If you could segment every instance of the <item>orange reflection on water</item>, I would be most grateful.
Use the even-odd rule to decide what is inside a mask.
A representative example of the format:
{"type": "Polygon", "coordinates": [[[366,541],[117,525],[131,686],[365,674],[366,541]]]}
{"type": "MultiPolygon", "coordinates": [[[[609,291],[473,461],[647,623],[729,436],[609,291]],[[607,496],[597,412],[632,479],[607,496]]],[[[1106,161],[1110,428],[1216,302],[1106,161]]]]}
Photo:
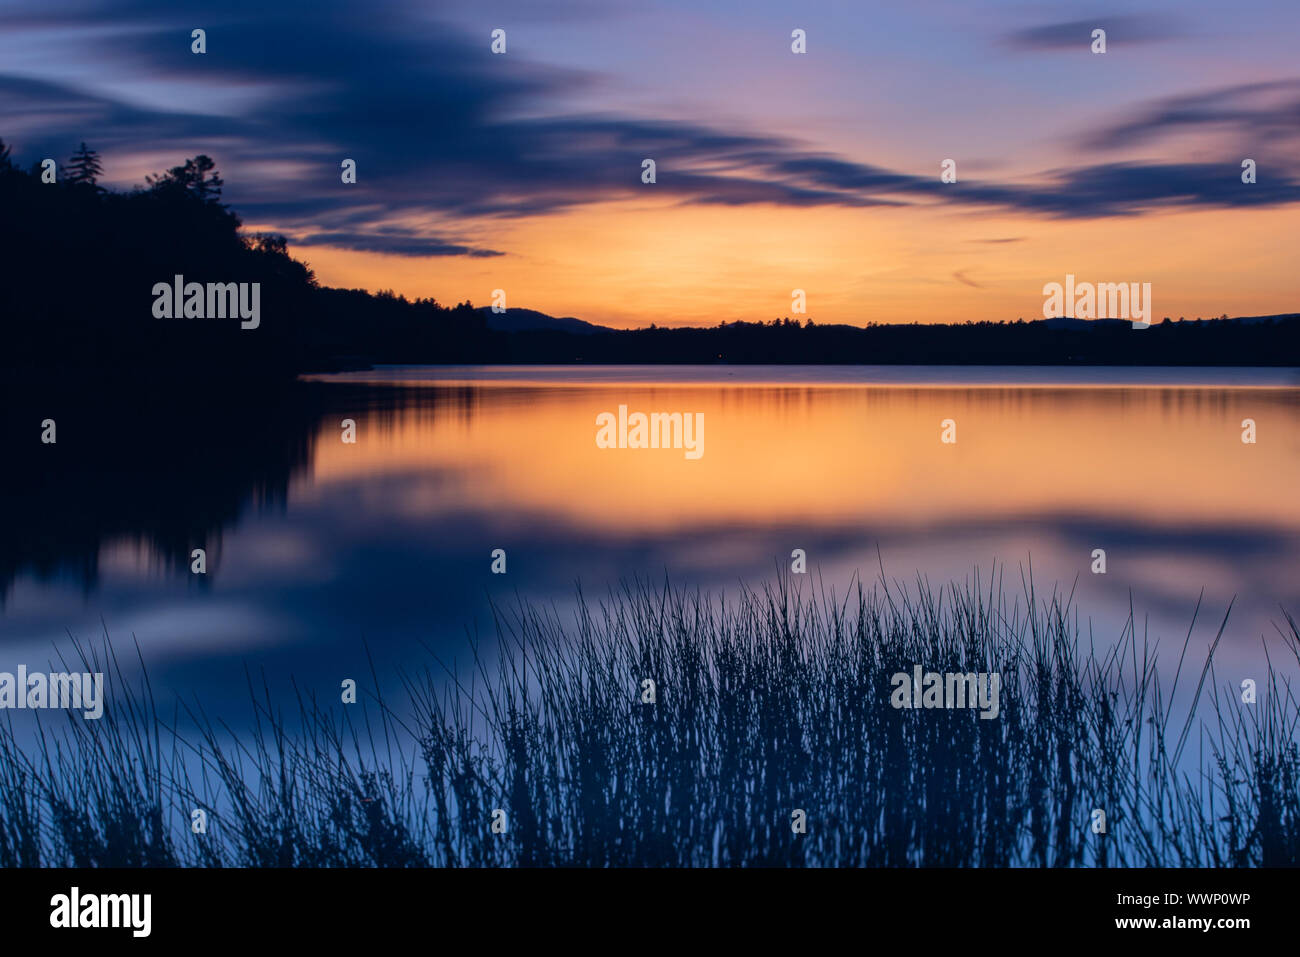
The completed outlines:
{"type": "Polygon", "coordinates": [[[875,521],[920,524],[1063,514],[1186,526],[1210,522],[1295,529],[1300,526],[1300,500],[1294,495],[1300,451],[1300,410],[1293,391],[1281,389],[1036,387],[933,388],[790,385],[727,387],[690,384],[565,386],[481,382],[454,391],[440,387],[419,390],[395,413],[359,412],[357,445],[343,445],[336,421],[320,427],[311,474],[315,483],[326,484],[386,473],[438,474],[437,484],[408,486],[407,501],[388,503],[394,509],[422,515],[469,509],[533,513],[607,535],[659,531],[701,524],[851,523],[875,521]],[[703,457],[690,461],[680,449],[600,449],[596,443],[596,416],[624,405],[631,411],[704,413],[703,457]],[[1240,441],[1245,417],[1257,422],[1258,444],[1240,441]],[[956,421],[957,443],[940,443],[941,421],[956,421]]]}

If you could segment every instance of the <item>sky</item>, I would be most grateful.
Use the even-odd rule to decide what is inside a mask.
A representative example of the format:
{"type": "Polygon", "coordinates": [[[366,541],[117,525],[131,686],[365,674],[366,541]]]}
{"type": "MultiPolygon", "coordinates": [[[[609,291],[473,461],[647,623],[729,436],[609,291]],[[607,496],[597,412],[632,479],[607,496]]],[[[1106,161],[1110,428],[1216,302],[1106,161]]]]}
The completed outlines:
{"type": "Polygon", "coordinates": [[[508,304],[615,326],[688,325],[793,316],[792,291],[804,290],[808,316],[820,324],[1041,319],[1047,282],[1150,282],[1154,317],[1253,315],[1300,311],[1296,242],[1300,229],[1300,3],[1290,0],[1235,4],[1202,0],[844,2],[740,0],[400,0],[190,3],[173,0],[7,0],[0,8],[0,134],[24,166],[48,156],[64,161],[83,139],[103,155],[106,183],[127,189],[199,152],[213,156],[226,182],[225,197],[251,231],[282,232],[323,283],[487,305],[501,288],[508,304]],[[356,160],[357,183],[341,182],[342,160],[356,160]],[[205,29],[207,53],[191,53],[193,29],[205,29]],[[792,30],[805,30],[807,53],[792,53],[792,30]],[[1256,160],[1257,182],[1242,183],[1243,159],[1256,160]],[[941,163],[955,161],[957,182],[940,182],[941,163]],[[641,182],[645,158],[656,160],[656,183],[641,182]],[[1106,53],[1091,52],[1096,28],[1106,30],[1106,53]],[[496,29],[505,30],[506,53],[491,52],[496,29]]]}

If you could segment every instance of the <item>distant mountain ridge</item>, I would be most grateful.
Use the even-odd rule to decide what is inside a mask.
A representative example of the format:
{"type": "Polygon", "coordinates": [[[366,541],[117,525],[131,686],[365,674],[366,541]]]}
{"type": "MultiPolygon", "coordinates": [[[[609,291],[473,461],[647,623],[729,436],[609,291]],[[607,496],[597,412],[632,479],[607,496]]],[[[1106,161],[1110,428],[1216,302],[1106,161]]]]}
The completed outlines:
{"type": "Polygon", "coordinates": [[[923,324],[876,322],[863,326],[782,319],[765,322],[727,321],[711,327],[654,325],[637,329],[610,329],[570,318],[562,322],[583,332],[574,335],[557,319],[526,309],[510,323],[513,308],[501,316],[474,308],[473,316],[496,341],[482,343],[482,352],[500,363],[677,364],[747,363],[981,365],[1300,366],[1300,314],[1164,321],[1163,316],[1144,330],[1133,328],[1130,320],[1044,319],[923,324]]]}
{"type": "MultiPolygon", "coordinates": [[[[1034,320],[1054,329],[1086,329],[1090,327],[1096,329],[1127,326],[1131,325],[1130,320],[1109,318],[1087,319],[1057,317],[1041,320],[1034,320]]],[[[1249,324],[1300,320],[1300,313],[1258,316],[1227,317],[1226,321],[1234,323],[1249,324]]],[[[1215,322],[1224,321],[1224,316],[1217,317],[1198,317],[1194,319],[1183,318],[1182,322],[1215,322]]],[[[1164,322],[1164,317],[1160,319],[1153,319],[1151,325],[1158,325],[1164,322]]]]}
{"type": "Polygon", "coordinates": [[[613,331],[610,327],[601,326],[572,317],[554,317],[536,310],[524,308],[508,308],[502,313],[494,313],[490,307],[480,307],[478,311],[485,317],[489,330],[501,332],[512,332],[546,330],[559,331],[582,335],[613,331]]]}
{"type": "MultiPolygon", "coordinates": [[[[504,313],[493,313],[490,307],[481,307],[477,310],[485,317],[489,329],[496,332],[552,331],[584,335],[611,332],[626,331],[596,324],[574,317],[555,317],[537,310],[516,307],[507,309],[504,313]]],[[[1082,319],[1059,317],[1030,321],[1054,329],[1096,329],[1128,327],[1132,324],[1128,319],[1082,319]]],[[[1300,320],[1300,312],[1274,315],[1229,317],[1228,322],[1250,324],[1300,320]]],[[[822,328],[862,328],[850,323],[825,324],[822,328]]],[[[1205,317],[1201,319],[1185,319],[1186,322],[1207,321],[1220,321],[1222,317],[1205,317]]],[[[1157,325],[1163,321],[1163,317],[1153,321],[1152,325],[1157,325]]],[[[681,328],[708,328],[704,327],[676,327],[681,328]]]]}
{"type": "Polygon", "coordinates": [[[1232,317],[1232,321],[1247,323],[1254,323],[1289,320],[1296,320],[1300,319],[1300,313],[1292,313],[1288,314],[1282,314],[1259,316],[1252,316],[1232,317]]]}

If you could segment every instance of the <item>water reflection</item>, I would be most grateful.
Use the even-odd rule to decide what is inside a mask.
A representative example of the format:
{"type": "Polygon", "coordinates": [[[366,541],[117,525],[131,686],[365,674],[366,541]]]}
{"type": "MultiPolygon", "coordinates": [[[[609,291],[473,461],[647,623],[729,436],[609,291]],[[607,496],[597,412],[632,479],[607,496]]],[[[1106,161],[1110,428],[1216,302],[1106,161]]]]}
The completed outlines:
{"type": "Polygon", "coordinates": [[[242,689],[244,662],[323,683],[365,665],[363,642],[397,665],[422,655],[420,642],[463,650],[466,629],[490,629],[489,599],[535,598],[566,604],[577,582],[596,595],[623,577],[649,576],[726,589],[767,577],[799,547],[825,582],[841,589],[858,573],[944,582],[1001,559],[1013,589],[1031,558],[1035,581],[1068,589],[1102,641],[1112,638],[1132,602],[1175,658],[1198,595],[1205,588],[1206,645],[1230,599],[1238,598],[1220,654],[1226,667],[1251,668],[1281,604],[1300,608],[1300,503],[1294,493],[1300,454],[1300,403],[1276,373],[1229,372],[1234,384],[1126,370],[1120,380],[1051,385],[1032,373],[980,371],[976,381],[860,383],[833,370],[758,372],[652,370],[615,382],[609,373],[440,369],[353,375],[267,393],[236,393],[216,405],[172,397],[18,397],[5,405],[4,534],[0,554],[0,638],[8,657],[42,654],[64,633],[135,635],[164,682],[181,691],[242,689]],[[691,461],[679,450],[599,449],[594,440],[598,413],[630,410],[704,413],[704,456],[691,461]],[[58,445],[40,445],[38,423],[58,419],[58,445]],[[189,574],[191,550],[208,550],[208,576],[189,574]],[[491,576],[489,552],[507,550],[508,575],[491,576]],[[1241,443],[1241,421],[1256,421],[1258,444],[1241,443]],[[1089,572],[1096,548],[1106,549],[1107,575],[1089,572]],[[956,421],[957,444],[939,442],[944,419],[956,421]],[[340,439],[346,418],[356,421],[357,444],[340,439]]]}

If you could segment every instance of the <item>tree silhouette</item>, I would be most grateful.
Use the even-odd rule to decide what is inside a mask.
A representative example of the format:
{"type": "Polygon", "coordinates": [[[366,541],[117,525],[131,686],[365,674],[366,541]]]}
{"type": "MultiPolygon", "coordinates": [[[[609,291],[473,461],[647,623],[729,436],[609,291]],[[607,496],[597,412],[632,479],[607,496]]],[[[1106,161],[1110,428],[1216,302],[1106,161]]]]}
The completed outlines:
{"type": "Polygon", "coordinates": [[[10,170],[15,168],[11,158],[11,148],[5,144],[4,140],[0,137],[0,171],[10,170]]]}
{"type": "Polygon", "coordinates": [[[5,144],[0,143],[0,205],[7,227],[0,230],[0,263],[22,282],[0,282],[0,392],[15,381],[48,381],[50,372],[85,383],[121,380],[125,369],[148,380],[220,383],[288,379],[300,372],[352,367],[359,363],[481,362],[824,363],[1223,365],[1300,365],[1300,320],[1178,322],[1134,334],[1123,321],[1057,329],[1038,321],[894,325],[873,319],[864,327],[790,319],[724,322],[712,328],[684,328],[656,323],[652,328],[577,334],[555,330],[500,331],[489,328],[486,313],[464,302],[450,309],[430,300],[412,301],[390,290],[378,294],[319,285],[307,265],[291,257],[283,236],[249,236],[235,212],[217,200],[222,185],[211,158],[201,155],[149,180],[152,189],[125,192],[86,187],[66,176],[53,185],[42,182],[39,161],[29,172],[14,167],[5,144]],[[257,332],[246,332],[238,321],[177,322],[153,315],[154,286],[178,276],[201,282],[258,283],[264,315],[257,332]],[[67,283],[67,262],[76,262],[79,287],[95,291],[96,309],[85,310],[81,297],[48,295],[67,283]]]}
{"type": "Polygon", "coordinates": [[[163,191],[174,190],[183,190],[206,203],[219,200],[224,182],[215,170],[215,162],[205,154],[200,154],[181,165],[174,167],[162,174],[145,177],[153,189],[163,191]]]}
{"type": "Polygon", "coordinates": [[[194,161],[194,168],[193,191],[203,201],[215,200],[220,198],[223,182],[220,176],[216,173],[214,160],[203,154],[199,154],[194,161]]]}
{"type": "Polygon", "coordinates": [[[83,183],[96,187],[98,177],[103,174],[98,152],[89,149],[84,140],[67,165],[66,181],[70,183],[83,183]]]}
{"type": "MultiPolygon", "coordinates": [[[[6,228],[0,230],[0,263],[23,282],[0,282],[0,421],[4,411],[4,391],[14,383],[72,377],[82,384],[120,378],[126,369],[140,371],[143,382],[173,381],[217,383],[285,380],[299,373],[377,357],[480,362],[496,338],[480,313],[467,303],[450,309],[430,300],[413,302],[392,292],[385,298],[363,291],[321,288],[307,265],[291,257],[284,236],[246,234],[237,213],[218,200],[223,183],[210,156],[198,156],[148,179],[152,187],[124,192],[77,183],[65,167],[55,185],[42,182],[39,162],[29,171],[5,166],[8,150],[0,143],[0,206],[6,228]],[[153,315],[154,286],[180,275],[197,282],[256,283],[260,289],[261,323],[254,333],[234,321],[176,322],[153,315]],[[68,281],[67,262],[76,262],[78,287],[95,291],[97,308],[86,310],[76,297],[51,297],[46,291],[68,281]]],[[[99,159],[85,146],[78,151],[93,176],[99,159]]]]}

